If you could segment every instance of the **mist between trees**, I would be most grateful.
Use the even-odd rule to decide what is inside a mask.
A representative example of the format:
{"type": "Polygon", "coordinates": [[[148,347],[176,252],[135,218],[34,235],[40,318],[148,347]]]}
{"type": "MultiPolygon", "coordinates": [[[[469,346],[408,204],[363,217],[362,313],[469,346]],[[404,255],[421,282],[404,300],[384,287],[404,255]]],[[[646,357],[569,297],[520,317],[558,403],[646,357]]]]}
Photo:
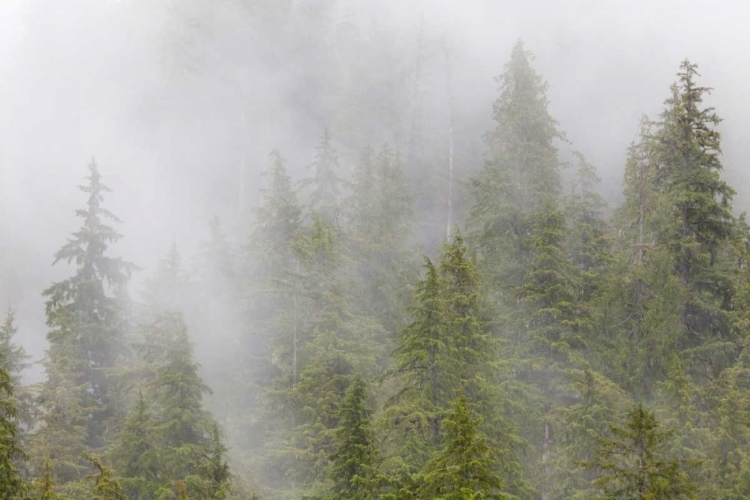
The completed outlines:
{"type": "MultiPolygon", "coordinates": [[[[634,121],[635,138],[617,156],[623,172],[614,197],[602,188],[596,165],[572,143],[551,111],[550,90],[527,46],[520,40],[504,49],[493,98],[483,104],[491,121],[476,120],[462,107],[460,43],[422,19],[413,32],[417,50],[406,58],[409,64],[378,73],[398,50],[360,27],[362,10],[328,3],[229,2],[219,7],[195,0],[157,11],[168,73],[186,87],[183,97],[210,94],[210,85],[235,85],[237,108],[231,118],[241,134],[233,168],[207,174],[200,203],[223,215],[183,223],[200,244],[185,254],[174,235],[171,244],[128,240],[129,229],[170,218],[133,192],[122,193],[103,156],[81,160],[76,210],[59,215],[72,230],[51,257],[57,274],[41,287],[5,254],[0,276],[9,283],[10,304],[0,324],[0,497],[11,499],[213,499],[425,500],[492,499],[742,499],[750,497],[750,353],[750,226],[735,205],[745,205],[724,173],[720,110],[712,108],[710,77],[691,60],[676,61],[654,114],[634,121]],[[246,69],[281,66],[277,58],[297,51],[304,62],[305,87],[288,116],[274,116],[258,101],[259,81],[246,69]],[[11,291],[32,289],[42,297],[36,314],[45,316],[46,348],[38,363],[20,346],[28,323],[19,320],[11,291]],[[249,60],[221,50],[237,41],[232,36],[259,43],[249,60]],[[313,129],[317,144],[307,158],[299,151],[313,129]],[[268,123],[263,136],[245,137],[260,122],[268,123]],[[128,254],[136,246],[149,256],[143,264],[128,254]],[[289,116],[308,116],[308,123],[287,125],[289,116]],[[251,176],[256,163],[263,163],[259,183],[251,176]],[[120,210],[144,216],[120,221],[120,210]],[[39,383],[24,377],[34,365],[39,383]]],[[[96,13],[139,13],[143,5],[124,1],[96,13]]],[[[159,182],[150,188],[168,198],[181,189],[159,182]]],[[[76,181],[55,185],[55,191],[75,192],[76,181]]]]}

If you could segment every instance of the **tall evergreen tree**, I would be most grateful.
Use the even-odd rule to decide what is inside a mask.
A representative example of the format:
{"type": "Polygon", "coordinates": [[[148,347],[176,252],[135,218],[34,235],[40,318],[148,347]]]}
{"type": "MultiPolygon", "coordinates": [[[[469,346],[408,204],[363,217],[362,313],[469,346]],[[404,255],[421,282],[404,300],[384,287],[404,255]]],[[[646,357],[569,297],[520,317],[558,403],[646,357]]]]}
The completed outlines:
{"type": "Polygon", "coordinates": [[[113,472],[111,468],[103,465],[98,457],[86,455],[86,457],[91,463],[96,470],[95,474],[88,477],[93,483],[94,500],[127,500],[127,498],[122,492],[119,482],[113,476],[113,472]]]}
{"type": "Polygon", "coordinates": [[[43,473],[37,480],[34,485],[35,490],[39,496],[39,500],[65,500],[64,497],[56,493],[56,485],[53,474],[52,462],[49,453],[46,452],[43,468],[43,473]]]}
{"type": "Polygon", "coordinates": [[[154,423],[151,411],[143,393],[139,391],[134,404],[124,422],[120,433],[111,453],[113,462],[118,471],[124,493],[133,500],[145,500],[155,497],[159,481],[158,475],[160,470],[158,452],[154,438],[153,427],[154,423]]]}
{"type": "Polygon", "coordinates": [[[700,376],[714,378],[727,363],[711,362],[711,358],[721,358],[730,334],[727,310],[732,294],[729,278],[722,266],[721,250],[726,246],[733,232],[734,225],[731,202],[735,192],[720,176],[723,167],[721,162],[720,135],[715,128],[721,121],[712,107],[703,107],[703,98],[712,90],[697,84],[697,65],[686,60],[681,64],[677,82],[673,85],[655,134],[658,165],[656,177],[659,186],[665,193],[665,222],[661,229],[661,240],[672,256],[677,274],[685,291],[680,303],[680,320],[684,334],[680,347],[684,349],[694,349],[693,356],[697,362],[690,365],[701,371],[700,376]],[[705,373],[706,362],[710,365],[709,372],[705,373]]]}
{"type": "Polygon", "coordinates": [[[423,500],[439,499],[454,500],[504,499],[509,497],[503,493],[503,482],[494,472],[492,453],[484,437],[478,429],[478,423],[469,410],[466,398],[462,396],[453,406],[443,422],[445,430],[440,451],[426,466],[423,475],[424,484],[417,491],[416,498],[423,500]]]}
{"type": "Polygon", "coordinates": [[[363,152],[359,163],[353,174],[351,193],[345,204],[346,217],[348,222],[348,241],[359,277],[357,292],[357,306],[366,313],[377,318],[390,333],[395,334],[403,325],[402,304],[408,300],[409,290],[408,285],[416,276],[416,266],[412,259],[413,214],[411,196],[405,183],[399,154],[385,145],[373,161],[373,152],[369,147],[363,152]]]}
{"type": "Polygon", "coordinates": [[[33,426],[33,395],[30,390],[23,386],[21,380],[23,373],[29,366],[28,360],[30,357],[22,346],[16,343],[15,338],[18,332],[15,319],[15,311],[9,307],[3,322],[0,326],[0,369],[5,370],[10,377],[14,390],[14,399],[18,417],[18,424],[22,431],[29,429],[33,426]]]}
{"type": "Polygon", "coordinates": [[[339,173],[338,155],[333,146],[329,131],[325,129],[317,146],[315,159],[311,166],[314,170],[313,177],[303,181],[303,187],[310,187],[309,200],[310,209],[314,212],[326,223],[334,226],[338,225],[342,187],[342,180],[339,173]]]}
{"type": "MultiPolygon", "coordinates": [[[[18,412],[15,405],[13,381],[6,368],[0,367],[0,497],[11,499],[24,499],[29,487],[21,474],[20,464],[27,458],[21,447],[20,438],[20,432],[18,426],[18,412]]],[[[5,360],[0,356],[0,364],[5,364],[5,360]]]]}
{"type": "Polygon", "coordinates": [[[677,460],[670,460],[662,457],[661,450],[674,433],[662,430],[653,413],[646,410],[642,404],[637,404],[629,409],[623,426],[615,425],[610,427],[611,438],[600,437],[596,457],[583,463],[586,467],[600,471],[600,477],[593,483],[603,488],[605,499],[628,499],[645,500],[697,498],[694,492],[695,488],[677,460]]]}
{"type": "Polygon", "coordinates": [[[367,402],[366,384],[361,378],[357,377],[348,388],[344,399],[339,410],[339,426],[336,432],[336,444],[334,453],[330,456],[332,465],[329,471],[329,477],[333,482],[331,497],[335,499],[346,500],[368,500],[373,498],[373,490],[375,486],[374,468],[377,451],[375,444],[375,436],[371,426],[371,417],[367,402]]]}
{"type": "Polygon", "coordinates": [[[580,301],[586,303],[590,301],[599,282],[600,275],[605,269],[610,259],[610,251],[606,224],[602,218],[602,211],[607,205],[601,196],[594,190],[594,186],[600,181],[594,166],[590,164],[580,152],[574,152],[578,164],[572,188],[565,201],[565,209],[570,228],[567,240],[568,251],[572,263],[576,268],[581,277],[584,287],[579,297],[580,301]]]}
{"type": "Polygon", "coordinates": [[[314,216],[312,226],[302,234],[296,249],[301,269],[294,282],[298,315],[294,328],[294,342],[290,345],[279,338],[275,352],[280,370],[272,382],[267,405],[274,423],[273,438],[267,442],[264,457],[274,456],[273,460],[266,459],[266,466],[272,466],[272,482],[290,481],[292,487],[307,495],[325,494],[329,459],[334,447],[334,436],[339,417],[338,411],[347,388],[352,382],[356,372],[370,378],[382,369],[385,334],[377,322],[356,312],[352,306],[353,301],[349,293],[347,276],[350,268],[343,253],[343,247],[335,229],[314,216]]]}
{"type": "Polygon", "coordinates": [[[167,339],[167,352],[157,367],[155,375],[148,385],[155,411],[152,423],[152,440],[159,447],[157,451],[160,485],[156,498],[168,498],[172,491],[171,480],[185,480],[191,496],[196,499],[218,499],[221,491],[225,490],[229,477],[223,477],[218,482],[215,471],[205,465],[206,457],[211,457],[219,464],[225,463],[224,452],[217,447],[213,417],[203,409],[203,395],[209,390],[203,383],[198,373],[198,364],[193,360],[192,349],[186,327],[180,314],[176,312],[162,313],[158,322],[152,325],[154,336],[167,339]]]}
{"type": "Polygon", "coordinates": [[[87,184],[79,187],[88,195],[87,207],[76,212],[84,224],[55,255],[55,261],[74,262],[77,267],[75,275],[53,285],[45,291],[49,346],[44,363],[48,379],[42,386],[40,396],[43,426],[36,438],[38,450],[48,448],[53,456],[57,479],[64,483],[81,479],[85,466],[80,457],[83,451],[101,449],[112,440],[109,430],[114,428],[112,419],[119,418],[119,402],[112,379],[112,370],[128,356],[122,302],[117,292],[123,289],[135,267],[121,259],[106,255],[107,247],[122,237],[104,221],[108,219],[119,222],[116,216],[101,206],[104,194],[110,191],[102,182],[96,165],[92,160],[87,184]]]}
{"type": "Polygon", "coordinates": [[[533,57],[519,40],[513,48],[510,61],[506,64],[504,73],[497,79],[500,84],[500,94],[493,107],[494,130],[485,136],[488,154],[488,159],[481,173],[473,182],[474,203],[470,218],[474,239],[483,258],[483,269],[493,286],[499,291],[507,291],[521,284],[530,253],[528,241],[534,214],[545,209],[545,204],[558,195],[560,190],[559,163],[554,141],[563,138],[556,121],[548,114],[547,85],[529,64],[533,57]]]}

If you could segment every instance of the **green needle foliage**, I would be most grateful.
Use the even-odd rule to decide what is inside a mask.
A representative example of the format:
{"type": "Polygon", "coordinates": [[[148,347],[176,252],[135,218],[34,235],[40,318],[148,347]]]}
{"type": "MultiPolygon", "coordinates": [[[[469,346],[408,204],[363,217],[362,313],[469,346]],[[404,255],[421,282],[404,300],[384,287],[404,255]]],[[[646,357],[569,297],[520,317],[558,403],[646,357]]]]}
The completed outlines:
{"type": "Polygon", "coordinates": [[[371,420],[370,411],[367,405],[367,386],[361,378],[356,378],[347,390],[344,400],[339,410],[339,426],[336,432],[336,441],[335,450],[331,457],[331,467],[329,471],[329,477],[333,483],[331,490],[331,498],[343,500],[368,500],[376,497],[372,494],[375,487],[374,467],[378,452],[375,446],[375,436],[371,426],[371,420]]]}
{"type": "Polygon", "coordinates": [[[478,423],[469,410],[466,398],[462,397],[452,406],[443,423],[444,435],[440,449],[435,457],[428,462],[423,472],[423,483],[417,491],[416,498],[423,500],[460,500],[505,499],[509,497],[503,493],[503,482],[493,471],[493,463],[492,452],[487,443],[486,438],[478,431],[478,423]]]}
{"type": "Polygon", "coordinates": [[[662,430],[653,413],[646,410],[642,403],[629,408],[623,425],[614,425],[610,427],[611,438],[600,437],[598,450],[595,458],[582,464],[586,467],[600,471],[600,477],[594,481],[594,485],[602,487],[604,491],[602,499],[630,499],[641,500],[692,499],[697,498],[694,487],[678,460],[668,460],[661,453],[668,440],[673,437],[674,432],[662,430]]]}

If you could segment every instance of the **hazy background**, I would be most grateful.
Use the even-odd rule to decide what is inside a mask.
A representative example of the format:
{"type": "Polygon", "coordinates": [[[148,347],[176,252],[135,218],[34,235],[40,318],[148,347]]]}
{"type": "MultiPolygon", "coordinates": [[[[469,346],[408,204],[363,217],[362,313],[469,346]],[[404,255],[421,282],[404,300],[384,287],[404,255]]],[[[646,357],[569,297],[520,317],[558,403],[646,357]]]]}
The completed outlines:
{"type": "Polygon", "coordinates": [[[603,177],[602,189],[612,205],[617,203],[626,147],[636,134],[641,114],[658,114],[681,60],[686,57],[700,65],[701,83],[715,88],[712,102],[721,116],[727,178],[738,188],[737,208],[748,208],[744,159],[750,156],[750,143],[741,135],[750,128],[748,4],[740,1],[650,0],[605,1],[357,0],[0,0],[0,306],[17,308],[21,342],[38,359],[46,345],[42,289],[71,272],[63,263],[52,267],[53,254],[80,224],[73,214],[86,200],[76,186],[82,182],[88,161],[95,155],[105,183],[115,191],[105,202],[124,222],[118,229],[126,236],[114,251],[149,271],[174,241],[187,259],[208,235],[208,220],[216,213],[240,244],[249,208],[256,203],[267,151],[279,147],[296,179],[305,174],[321,131],[330,127],[346,167],[363,143],[389,141],[408,157],[407,145],[420,144],[422,163],[406,165],[412,181],[423,171],[440,172],[446,170],[447,83],[444,47],[448,47],[456,125],[457,172],[464,179],[482,167],[482,133],[491,127],[492,102],[498,94],[494,77],[500,74],[519,36],[536,55],[535,67],[549,83],[550,108],[574,148],[584,152],[603,177]],[[416,121],[424,125],[418,141],[410,135],[416,121]],[[240,170],[245,165],[244,190],[240,170]]]}

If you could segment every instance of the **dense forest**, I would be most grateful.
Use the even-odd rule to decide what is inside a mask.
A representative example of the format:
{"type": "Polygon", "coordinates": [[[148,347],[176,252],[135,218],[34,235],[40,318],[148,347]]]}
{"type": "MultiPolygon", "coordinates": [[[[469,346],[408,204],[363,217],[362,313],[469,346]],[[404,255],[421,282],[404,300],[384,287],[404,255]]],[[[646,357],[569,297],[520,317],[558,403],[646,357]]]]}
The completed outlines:
{"type": "MultiPolygon", "coordinates": [[[[263,175],[256,197],[245,173],[246,149],[238,182],[228,181],[224,198],[239,196],[231,225],[216,217],[202,224],[200,249],[184,256],[179,244],[149,250],[161,256],[155,269],[145,269],[117,251],[129,228],[110,207],[119,194],[104,159],[81,160],[80,179],[56,188],[78,193],[78,210],[67,215],[79,226],[51,257],[64,276],[41,289],[47,328],[42,381],[30,384],[25,376],[33,362],[18,341],[24,333],[12,304],[0,316],[0,497],[9,499],[70,500],[427,500],[750,499],[750,227],[724,171],[719,113],[710,103],[710,80],[692,60],[675,61],[673,81],[665,81],[661,111],[632,125],[639,132],[618,159],[624,173],[617,197],[603,191],[596,167],[571,142],[550,110],[547,83],[522,39],[508,49],[497,69],[495,100],[484,103],[492,126],[482,131],[462,117],[454,86],[450,45],[419,34],[408,78],[371,74],[363,62],[390,57],[376,42],[355,44],[351,29],[337,32],[353,46],[339,61],[327,61],[320,25],[303,31],[285,9],[268,2],[251,2],[269,35],[303,52],[312,67],[342,69],[311,83],[313,113],[324,117],[313,153],[300,168],[290,167],[283,140],[263,156],[263,175]]],[[[211,66],[196,40],[218,40],[205,26],[177,16],[169,36],[172,64],[197,73],[211,66]]],[[[327,22],[310,8],[305,23],[327,22]]],[[[289,134],[290,150],[301,141],[289,134]]]]}

